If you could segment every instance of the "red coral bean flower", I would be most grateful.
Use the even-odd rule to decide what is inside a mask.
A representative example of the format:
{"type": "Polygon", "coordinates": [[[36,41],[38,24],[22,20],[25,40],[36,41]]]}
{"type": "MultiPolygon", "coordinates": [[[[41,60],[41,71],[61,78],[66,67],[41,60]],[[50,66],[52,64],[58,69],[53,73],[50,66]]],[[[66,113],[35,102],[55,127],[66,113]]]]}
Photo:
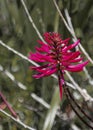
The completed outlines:
{"type": "Polygon", "coordinates": [[[36,52],[34,53],[30,52],[29,57],[29,59],[33,60],[33,61],[42,63],[44,64],[38,67],[33,66],[30,68],[38,72],[36,73],[38,74],[33,75],[33,77],[38,79],[44,77],[49,76],[55,73],[57,74],[59,82],[60,96],[61,100],[62,98],[62,86],[65,84],[64,75],[65,70],[72,72],[78,72],[82,71],[84,66],[88,63],[88,61],[82,62],[83,58],[79,56],[81,55],[80,51],[72,51],[72,49],[73,49],[78,45],[80,41],[78,40],[74,43],[70,45],[69,44],[70,39],[68,38],[64,40],[61,38],[60,34],[54,32],[52,33],[48,33],[48,32],[44,34],[44,38],[45,42],[41,41],[38,41],[38,42],[40,45],[40,47],[36,47],[36,52]]]}

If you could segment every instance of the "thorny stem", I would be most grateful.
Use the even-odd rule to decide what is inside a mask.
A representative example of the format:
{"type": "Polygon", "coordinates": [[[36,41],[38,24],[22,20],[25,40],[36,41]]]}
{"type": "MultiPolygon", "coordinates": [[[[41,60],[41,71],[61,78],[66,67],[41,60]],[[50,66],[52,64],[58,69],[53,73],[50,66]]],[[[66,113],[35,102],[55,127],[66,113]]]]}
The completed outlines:
{"type": "MultiPolygon", "coordinates": [[[[63,85],[64,91],[68,100],[69,100],[69,104],[70,104],[73,110],[76,114],[86,125],[92,129],[93,129],[93,125],[92,127],[88,122],[84,120],[80,113],[76,110],[74,106],[75,105],[76,105],[79,110],[82,110],[79,108],[81,107],[76,104],[78,103],[75,103],[76,101],[72,99],[72,97],[70,93],[68,92],[67,87],[66,85],[63,85]],[[72,102],[73,102],[73,103],[72,104],[72,102]],[[74,105],[73,104],[74,102],[74,105]]],[[[83,114],[87,117],[88,117],[89,120],[89,117],[87,116],[86,116],[85,112],[82,112],[82,114],[83,114]]],[[[92,122],[93,122],[93,121],[92,120],[92,122]]]]}
{"type": "Polygon", "coordinates": [[[0,92],[0,96],[4,102],[5,104],[11,112],[13,116],[13,117],[17,118],[17,114],[16,113],[9,104],[6,99],[2,93],[3,92],[0,92]]]}

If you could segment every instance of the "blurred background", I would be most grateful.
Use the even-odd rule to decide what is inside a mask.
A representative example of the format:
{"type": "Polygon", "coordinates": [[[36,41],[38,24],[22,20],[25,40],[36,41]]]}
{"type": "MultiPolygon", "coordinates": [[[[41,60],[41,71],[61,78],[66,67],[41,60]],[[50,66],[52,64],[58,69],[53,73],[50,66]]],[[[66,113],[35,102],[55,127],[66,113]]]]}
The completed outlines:
{"type": "MultiPolygon", "coordinates": [[[[7,49],[1,45],[0,46],[0,90],[5,96],[7,100],[18,114],[21,120],[26,124],[38,130],[42,130],[48,110],[48,109],[35,100],[31,94],[35,94],[44,100],[50,105],[55,89],[58,84],[57,80],[52,77],[49,77],[37,80],[32,78],[33,71],[29,70],[30,63],[7,49]],[[14,81],[7,76],[6,71],[10,72],[14,76],[16,80],[14,81]],[[20,82],[25,85],[25,88],[20,88],[17,83],[20,82]]],[[[0,0],[0,39],[7,45],[19,52],[28,57],[30,51],[35,52],[35,46],[39,46],[37,40],[40,39],[37,34],[27,16],[21,1],[19,0],[0,0]]],[[[93,59],[93,0],[76,0],[78,1],[72,0],[57,0],[58,5],[64,16],[64,9],[68,9],[76,35],[81,41],[81,43],[92,59],[93,59]]],[[[56,9],[52,0],[26,0],[24,1],[31,16],[36,26],[40,32],[43,37],[43,32],[59,32],[63,39],[70,37],[73,38],[69,32],[62,21],[56,9]]],[[[90,130],[74,113],[69,105],[69,103],[64,95],[62,102],[60,104],[60,112],[67,114],[67,119],[61,119],[57,116],[55,119],[52,126],[52,130],[90,130]]],[[[17,124],[13,121],[1,113],[0,114],[0,130],[24,130],[26,129],[17,124]]],[[[93,96],[93,87],[89,84],[87,79],[83,73],[77,73],[79,74],[73,73],[75,74],[71,74],[75,80],[82,88],[87,89],[90,95],[93,96]]],[[[93,67],[90,63],[87,67],[90,75],[93,76],[93,67]]],[[[71,81],[66,77],[65,77],[68,82],[71,81]]],[[[6,108],[5,111],[10,112],[6,108]]],[[[80,98],[81,102],[84,101],[80,98]]],[[[90,113],[92,116],[93,112],[90,113]]],[[[72,44],[72,39],[71,42],[72,44]]]]}

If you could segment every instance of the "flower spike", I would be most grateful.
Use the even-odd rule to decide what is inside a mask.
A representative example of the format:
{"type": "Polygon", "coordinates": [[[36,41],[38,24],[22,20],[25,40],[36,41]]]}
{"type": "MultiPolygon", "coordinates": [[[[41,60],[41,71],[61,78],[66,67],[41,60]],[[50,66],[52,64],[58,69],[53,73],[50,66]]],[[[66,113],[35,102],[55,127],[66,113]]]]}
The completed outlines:
{"type": "Polygon", "coordinates": [[[30,59],[34,61],[43,63],[45,64],[38,67],[32,67],[30,68],[38,72],[32,77],[36,78],[40,78],[52,75],[52,74],[56,73],[58,76],[59,83],[60,97],[62,100],[62,86],[63,86],[65,81],[64,78],[64,73],[66,70],[72,72],[78,72],[82,71],[84,67],[88,64],[88,61],[82,62],[83,58],[81,57],[80,56],[81,52],[79,51],[77,51],[73,52],[72,49],[73,49],[79,44],[79,40],[78,40],[74,43],[70,45],[69,46],[69,41],[70,39],[68,38],[64,40],[61,38],[60,34],[54,32],[52,33],[48,33],[48,32],[44,34],[44,39],[46,43],[45,43],[42,41],[38,41],[40,45],[40,47],[36,47],[36,53],[34,53],[30,52],[29,56],[29,60],[30,59]]]}

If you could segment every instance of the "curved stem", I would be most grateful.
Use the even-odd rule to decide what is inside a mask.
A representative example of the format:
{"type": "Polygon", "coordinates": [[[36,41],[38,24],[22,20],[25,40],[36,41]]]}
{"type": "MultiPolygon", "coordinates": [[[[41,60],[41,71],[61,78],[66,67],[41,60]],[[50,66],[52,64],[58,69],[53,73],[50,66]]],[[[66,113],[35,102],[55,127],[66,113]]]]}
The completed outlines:
{"type": "Polygon", "coordinates": [[[75,100],[73,96],[72,96],[68,87],[66,87],[66,89],[69,95],[75,104],[78,108],[78,110],[79,108],[81,112],[92,122],[93,122],[93,119],[86,113],[85,112],[75,100]]]}
{"type": "MultiPolygon", "coordinates": [[[[76,110],[73,104],[74,103],[77,107],[78,109],[79,108],[79,110],[81,109],[79,107],[81,106],[78,107],[78,106],[77,103],[74,102],[72,98],[71,94],[69,94],[67,90],[67,86],[64,85],[64,87],[63,85],[64,91],[68,100],[69,100],[69,102],[73,110],[76,114],[82,121],[83,122],[89,127],[92,129],[93,129],[93,125],[92,127],[89,123],[88,125],[88,122],[84,120],[80,113],[76,110]],[[72,104],[72,102],[73,102],[73,103],[72,104]]],[[[82,111],[82,115],[83,114],[85,115],[85,111],[84,113],[82,111]]],[[[89,119],[89,118],[88,117],[88,119],[89,119]]]]}
{"type": "Polygon", "coordinates": [[[13,117],[17,118],[17,114],[16,113],[9,104],[2,93],[0,91],[0,96],[10,111],[12,113],[13,117]]]}

